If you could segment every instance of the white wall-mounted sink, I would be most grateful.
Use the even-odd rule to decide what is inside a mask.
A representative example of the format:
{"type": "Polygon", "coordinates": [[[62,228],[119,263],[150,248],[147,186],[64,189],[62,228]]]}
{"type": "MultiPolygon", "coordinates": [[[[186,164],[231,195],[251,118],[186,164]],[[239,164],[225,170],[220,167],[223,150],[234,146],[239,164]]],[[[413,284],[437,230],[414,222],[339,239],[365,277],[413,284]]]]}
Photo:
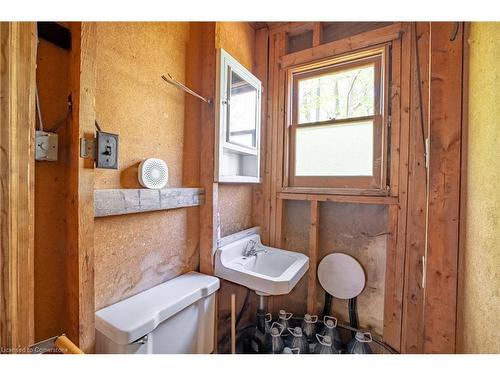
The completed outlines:
{"type": "Polygon", "coordinates": [[[221,278],[247,287],[262,295],[278,295],[287,294],[292,290],[308,269],[309,263],[308,257],[300,253],[269,247],[262,245],[259,234],[251,234],[233,242],[225,244],[217,249],[215,256],[215,275],[221,278]],[[267,252],[260,252],[255,255],[249,256],[244,256],[245,248],[250,241],[255,241],[259,248],[264,248],[267,252]]]}

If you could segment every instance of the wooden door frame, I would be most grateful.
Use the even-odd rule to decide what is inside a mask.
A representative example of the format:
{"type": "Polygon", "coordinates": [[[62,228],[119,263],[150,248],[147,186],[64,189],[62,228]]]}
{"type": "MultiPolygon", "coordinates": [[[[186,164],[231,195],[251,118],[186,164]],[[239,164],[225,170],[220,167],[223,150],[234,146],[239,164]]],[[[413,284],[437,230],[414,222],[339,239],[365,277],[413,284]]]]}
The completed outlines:
{"type": "MultiPolygon", "coordinates": [[[[1,22],[0,27],[1,55],[0,64],[1,117],[0,138],[0,176],[1,180],[0,213],[1,230],[0,271],[0,347],[7,352],[32,345],[34,340],[34,151],[36,66],[37,38],[35,22],[1,22]]],[[[70,163],[71,174],[68,186],[68,250],[67,265],[69,294],[67,300],[69,322],[66,334],[86,352],[92,352],[94,347],[95,328],[94,319],[94,245],[93,240],[94,210],[93,206],[94,174],[93,166],[79,157],[80,137],[94,137],[95,110],[94,106],[95,74],[96,23],[71,23],[73,47],[71,51],[71,88],[74,106],[71,118],[70,163]]]]}
{"type": "Polygon", "coordinates": [[[0,245],[0,271],[0,347],[7,352],[21,350],[33,343],[34,337],[34,140],[35,118],[35,79],[37,39],[35,22],[1,22],[0,27],[1,54],[0,59],[1,124],[0,129],[0,180],[1,184],[0,209],[0,245]]]}

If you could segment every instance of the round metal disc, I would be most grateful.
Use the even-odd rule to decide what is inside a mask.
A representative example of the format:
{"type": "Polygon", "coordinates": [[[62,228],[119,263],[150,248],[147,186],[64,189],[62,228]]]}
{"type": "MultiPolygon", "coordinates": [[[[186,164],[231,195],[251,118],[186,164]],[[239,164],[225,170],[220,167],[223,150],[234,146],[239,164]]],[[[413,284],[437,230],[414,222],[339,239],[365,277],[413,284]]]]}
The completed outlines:
{"type": "Polygon", "coordinates": [[[349,255],[341,253],[333,253],[323,258],[318,267],[318,279],[321,285],[328,293],[337,298],[342,299],[350,299],[359,295],[364,290],[366,279],[364,271],[361,265],[356,259],[349,255]]]}

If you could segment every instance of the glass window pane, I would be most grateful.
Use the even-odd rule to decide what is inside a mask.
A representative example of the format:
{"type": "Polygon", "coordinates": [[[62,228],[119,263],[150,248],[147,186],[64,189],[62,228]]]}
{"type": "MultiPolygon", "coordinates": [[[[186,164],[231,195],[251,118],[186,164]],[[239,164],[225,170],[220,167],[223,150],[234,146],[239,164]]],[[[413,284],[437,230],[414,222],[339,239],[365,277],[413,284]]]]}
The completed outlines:
{"type": "Polygon", "coordinates": [[[346,118],[369,116],[374,115],[374,98],[375,88],[374,84],[375,76],[375,71],[374,64],[344,70],[316,76],[311,78],[300,79],[298,83],[298,123],[306,123],[323,121],[346,118]]]}
{"type": "Polygon", "coordinates": [[[229,113],[229,117],[227,133],[227,141],[233,143],[251,148],[256,146],[256,117],[257,91],[255,88],[234,72],[231,72],[231,87],[229,113]]]}
{"type": "Polygon", "coordinates": [[[309,126],[296,128],[296,151],[295,156],[296,176],[372,176],[373,170],[373,120],[339,125],[309,126]]]}

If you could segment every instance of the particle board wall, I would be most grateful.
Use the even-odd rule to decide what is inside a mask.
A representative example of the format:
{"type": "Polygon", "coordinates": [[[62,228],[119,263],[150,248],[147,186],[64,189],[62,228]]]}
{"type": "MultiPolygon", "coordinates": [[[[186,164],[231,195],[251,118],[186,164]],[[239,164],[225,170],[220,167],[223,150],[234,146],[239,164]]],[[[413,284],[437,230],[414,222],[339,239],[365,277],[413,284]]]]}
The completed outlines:
{"type": "MultiPolygon", "coordinates": [[[[59,126],[57,132],[59,139],[58,160],[54,162],[35,162],[35,283],[35,340],[39,341],[66,332],[67,323],[65,319],[67,315],[67,309],[65,298],[67,292],[66,273],[67,241],[66,230],[66,210],[65,199],[68,192],[67,186],[68,152],[68,121],[59,126]]],[[[45,131],[51,130],[55,124],[66,116],[67,108],[67,99],[70,92],[69,77],[70,52],[40,38],[38,45],[37,58],[37,83],[45,131]]]]}
{"type": "MultiPolygon", "coordinates": [[[[387,238],[387,206],[381,205],[321,202],[319,213],[319,250],[318,257],[319,261],[329,254],[339,252],[349,254],[358,260],[364,268],[367,280],[365,288],[358,298],[358,314],[360,326],[383,336],[384,298],[387,238]]],[[[287,249],[308,255],[309,202],[303,201],[285,201],[283,236],[283,246],[287,249]]],[[[307,286],[307,275],[305,275],[287,297],[275,297],[273,303],[274,312],[284,309],[298,315],[308,312],[306,304],[308,291],[307,286]]],[[[343,322],[349,322],[348,314],[347,301],[334,299],[331,313],[343,322]]],[[[324,290],[318,282],[316,297],[316,312],[323,311],[324,297],[324,290]]]]}
{"type": "MultiPolygon", "coordinates": [[[[225,236],[242,230],[252,226],[252,185],[244,184],[219,184],[219,211],[221,223],[221,235],[225,236]]],[[[255,50],[255,30],[246,22],[217,22],[216,27],[216,48],[223,48],[244,66],[252,72],[255,50]]]]}
{"type": "MultiPolygon", "coordinates": [[[[319,253],[318,259],[320,260],[330,253],[339,252],[348,254],[358,260],[364,269],[366,277],[365,289],[357,298],[358,313],[360,326],[382,336],[383,332],[385,274],[386,265],[387,228],[387,206],[383,205],[337,203],[329,202],[322,204],[320,208],[319,253]]],[[[332,310],[334,316],[338,317],[340,321],[349,322],[348,315],[347,301],[334,299],[332,310]]],[[[318,285],[317,303],[321,303],[324,299],[324,290],[318,285]]]]}
{"type": "Polygon", "coordinates": [[[500,92],[498,81],[500,74],[500,23],[471,23],[469,43],[470,62],[469,77],[469,108],[468,131],[467,180],[465,207],[466,213],[465,246],[461,261],[462,280],[459,292],[459,305],[458,352],[467,353],[500,353],[500,326],[498,317],[500,316],[500,265],[500,193],[498,186],[500,171],[498,164],[500,157],[500,129],[498,125],[500,92]]]}
{"type": "MultiPolygon", "coordinates": [[[[186,77],[186,60],[190,28],[189,23],[166,22],[162,23],[99,23],[97,30],[97,59],[96,116],[103,130],[120,134],[119,170],[95,170],[95,189],[138,187],[137,168],[140,161],[146,158],[155,157],[165,160],[169,168],[169,187],[180,187],[183,182],[183,153],[185,118],[185,93],[161,80],[161,75],[169,73],[183,83],[186,77]]],[[[197,269],[199,260],[198,234],[188,230],[188,219],[197,209],[182,209],[95,219],[95,278],[96,310],[135,294],[185,272],[197,269]]],[[[190,184],[195,183],[197,179],[190,176],[190,184]]]]}

